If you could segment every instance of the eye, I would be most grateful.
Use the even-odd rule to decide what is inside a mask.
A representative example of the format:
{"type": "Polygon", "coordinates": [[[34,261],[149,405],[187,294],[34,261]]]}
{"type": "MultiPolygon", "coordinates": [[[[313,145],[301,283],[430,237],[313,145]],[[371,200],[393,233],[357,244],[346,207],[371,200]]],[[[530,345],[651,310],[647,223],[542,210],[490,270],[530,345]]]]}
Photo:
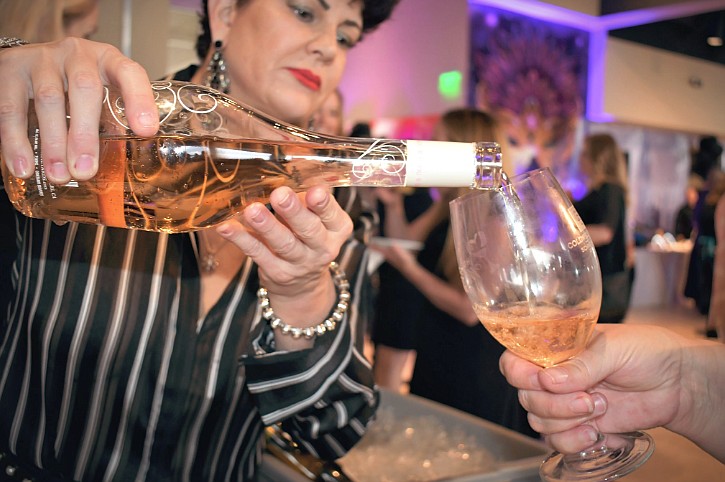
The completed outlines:
{"type": "Polygon", "coordinates": [[[352,48],[353,47],[357,44],[358,40],[350,37],[350,36],[343,33],[339,33],[337,37],[337,41],[343,48],[348,49],[352,48]]]}
{"type": "Polygon", "coordinates": [[[305,7],[299,6],[292,6],[291,8],[296,16],[305,22],[312,22],[315,18],[314,12],[310,9],[305,7]]]}

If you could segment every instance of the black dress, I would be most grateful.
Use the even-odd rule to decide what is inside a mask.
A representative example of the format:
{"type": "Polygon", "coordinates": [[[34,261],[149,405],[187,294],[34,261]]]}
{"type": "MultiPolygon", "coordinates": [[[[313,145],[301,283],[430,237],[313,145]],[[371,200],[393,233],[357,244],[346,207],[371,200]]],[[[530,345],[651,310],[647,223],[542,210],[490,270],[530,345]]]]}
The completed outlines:
{"type": "Polygon", "coordinates": [[[612,240],[609,244],[596,247],[601,269],[603,275],[622,271],[625,269],[626,253],[625,208],[625,197],[624,190],[619,186],[613,184],[605,183],[597,189],[591,191],[583,198],[574,205],[585,225],[600,224],[608,226],[614,233],[612,240]]]}
{"type": "MultiPolygon", "coordinates": [[[[374,345],[381,345],[402,350],[415,350],[415,320],[421,307],[424,297],[397,269],[385,261],[378,269],[379,287],[375,307],[371,337],[374,345]]],[[[430,207],[432,201],[427,188],[417,188],[404,198],[404,209],[409,223],[430,207]]],[[[380,227],[384,226],[385,215],[384,208],[379,209],[380,227]]],[[[381,235],[386,235],[381,227],[381,235]]]]}
{"type": "Polygon", "coordinates": [[[685,296],[694,300],[699,313],[705,315],[709,314],[712,291],[713,274],[715,253],[717,242],[715,231],[715,215],[716,203],[707,203],[703,201],[697,212],[697,232],[691,254],[685,288],[685,296]]]}
{"type": "Polygon", "coordinates": [[[626,267],[626,252],[625,193],[622,187],[614,184],[604,183],[598,188],[591,191],[583,198],[574,205],[585,225],[599,224],[608,226],[613,232],[613,238],[609,244],[597,246],[596,250],[603,278],[603,291],[602,310],[598,319],[598,323],[619,323],[625,318],[634,277],[633,270],[626,267]]]}
{"type": "MultiPolygon", "coordinates": [[[[509,384],[499,370],[499,359],[505,350],[480,323],[469,327],[436,307],[424,297],[422,304],[421,315],[417,320],[417,355],[412,379],[410,383],[410,392],[480,417],[532,437],[539,437],[528,424],[526,412],[518,402],[517,390],[509,384]]],[[[440,225],[432,232],[418,258],[421,264],[432,272],[443,278],[437,266],[445,241],[448,230],[448,221],[440,225]]]]}

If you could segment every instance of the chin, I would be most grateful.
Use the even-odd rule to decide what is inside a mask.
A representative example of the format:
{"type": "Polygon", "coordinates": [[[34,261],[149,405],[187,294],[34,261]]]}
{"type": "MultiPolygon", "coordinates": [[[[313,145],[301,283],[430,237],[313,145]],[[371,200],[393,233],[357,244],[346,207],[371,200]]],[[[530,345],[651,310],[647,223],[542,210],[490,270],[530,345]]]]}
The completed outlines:
{"type": "Polygon", "coordinates": [[[287,92],[290,95],[279,97],[277,102],[273,102],[273,106],[280,119],[298,126],[305,128],[309,125],[309,122],[318,106],[315,98],[311,96],[309,91],[301,92],[297,91],[287,92]]]}
{"type": "Polygon", "coordinates": [[[306,129],[312,117],[312,113],[300,108],[299,106],[285,108],[284,106],[276,109],[277,114],[276,117],[286,122],[306,129]]]}

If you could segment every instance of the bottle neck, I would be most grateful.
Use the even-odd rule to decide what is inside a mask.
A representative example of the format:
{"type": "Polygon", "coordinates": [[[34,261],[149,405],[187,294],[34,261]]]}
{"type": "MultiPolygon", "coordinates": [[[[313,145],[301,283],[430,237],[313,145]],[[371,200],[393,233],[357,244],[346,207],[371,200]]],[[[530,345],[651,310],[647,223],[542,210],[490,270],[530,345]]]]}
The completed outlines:
{"type": "Polygon", "coordinates": [[[472,187],[478,189],[500,189],[502,186],[502,178],[503,174],[501,149],[499,143],[489,142],[476,142],[476,172],[472,187]]]}

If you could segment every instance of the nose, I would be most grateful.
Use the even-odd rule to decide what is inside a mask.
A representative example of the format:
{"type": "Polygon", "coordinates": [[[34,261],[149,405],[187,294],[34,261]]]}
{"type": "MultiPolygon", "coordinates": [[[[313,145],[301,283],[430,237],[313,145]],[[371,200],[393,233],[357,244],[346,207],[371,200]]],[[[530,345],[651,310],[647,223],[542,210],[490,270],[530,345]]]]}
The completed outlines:
{"type": "Polygon", "coordinates": [[[320,32],[309,44],[308,48],[313,54],[318,56],[325,62],[331,62],[335,57],[339,48],[337,37],[337,32],[334,30],[330,31],[326,30],[324,32],[320,32]]]}

